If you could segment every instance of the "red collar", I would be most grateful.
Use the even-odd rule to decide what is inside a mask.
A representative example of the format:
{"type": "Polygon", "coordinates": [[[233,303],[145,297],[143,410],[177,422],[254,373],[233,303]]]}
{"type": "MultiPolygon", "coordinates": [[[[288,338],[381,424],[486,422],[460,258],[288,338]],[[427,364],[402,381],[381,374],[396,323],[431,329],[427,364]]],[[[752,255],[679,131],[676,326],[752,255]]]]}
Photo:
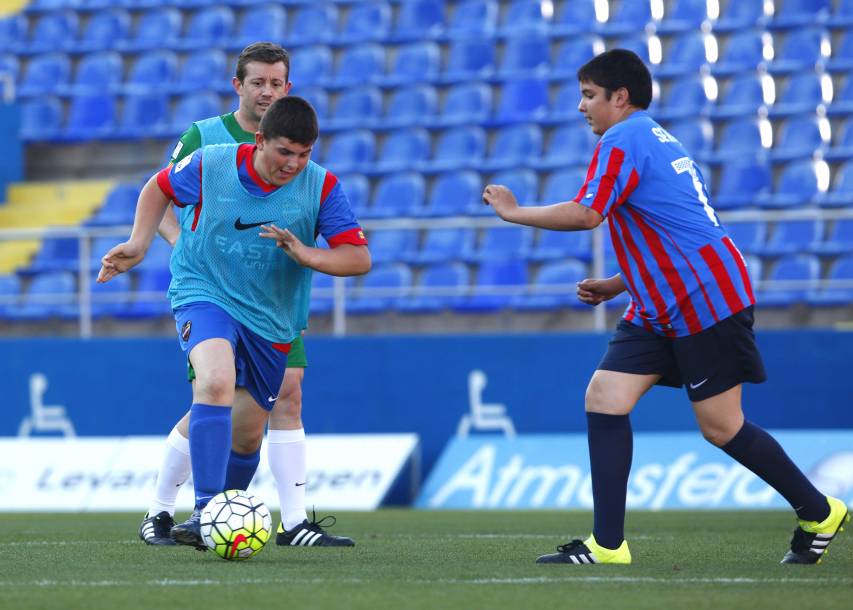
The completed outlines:
{"type": "Polygon", "coordinates": [[[262,179],[256,171],[253,164],[253,160],[258,146],[254,144],[243,144],[239,146],[237,156],[237,164],[238,168],[245,163],[247,172],[250,177],[266,194],[278,188],[262,179]]]}

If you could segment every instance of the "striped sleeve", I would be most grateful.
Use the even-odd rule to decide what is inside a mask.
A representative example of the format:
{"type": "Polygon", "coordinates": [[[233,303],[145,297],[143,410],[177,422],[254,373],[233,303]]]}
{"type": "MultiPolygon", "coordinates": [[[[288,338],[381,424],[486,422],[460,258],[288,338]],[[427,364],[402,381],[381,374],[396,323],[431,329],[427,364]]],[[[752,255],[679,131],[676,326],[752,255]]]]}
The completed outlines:
{"type": "Polygon", "coordinates": [[[640,176],[629,148],[624,145],[618,131],[611,130],[604,135],[596,148],[588,169],[586,179],[576,199],[579,204],[592,208],[605,217],[620,205],[626,201],[639,182],[640,176]]]}

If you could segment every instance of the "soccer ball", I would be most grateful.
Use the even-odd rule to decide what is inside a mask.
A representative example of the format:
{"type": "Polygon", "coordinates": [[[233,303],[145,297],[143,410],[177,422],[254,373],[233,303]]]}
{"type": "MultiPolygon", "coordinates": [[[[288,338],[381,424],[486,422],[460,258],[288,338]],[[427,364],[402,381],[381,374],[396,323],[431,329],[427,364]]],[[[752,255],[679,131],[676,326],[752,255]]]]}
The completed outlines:
{"type": "Polygon", "coordinates": [[[271,536],[272,522],[269,510],[258,498],[242,490],[228,490],[213,497],[202,511],[200,523],[202,537],[207,547],[225,560],[245,560],[251,558],[263,548],[271,536]]]}

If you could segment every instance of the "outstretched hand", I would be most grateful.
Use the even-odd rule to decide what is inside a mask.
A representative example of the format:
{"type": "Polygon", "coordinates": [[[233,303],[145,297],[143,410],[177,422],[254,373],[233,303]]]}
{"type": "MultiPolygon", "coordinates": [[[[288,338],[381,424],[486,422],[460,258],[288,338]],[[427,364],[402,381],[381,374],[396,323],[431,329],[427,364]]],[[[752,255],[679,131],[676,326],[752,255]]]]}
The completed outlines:
{"type": "Polygon", "coordinates": [[[283,249],[286,254],[299,264],[305,265],[306,255],[308,248],[291,232],[287,229],[281,229],[274,225],[261,225],[262,232],[258,234],[261,237],[275,240],[276,246],[283,249]]]}
{"type": "Polygon", "coordinates": [[[513,210],[518,209],[518,203],[515,196],[510,189],[503,185],[496,185],[490,184],[485,187],[482,197],[484,204],[489,205],[493,208],[499,217],[506,220],[513,210]]]}
{"type": "Polygon", "coordinates": [[[145,250],[140,246],[127,241],[112,248],[101,259],[102,265],[97,278],[97,283],[104,283],[116,276],[129,270],[139,263],[144,258],[145,250]]]}
{"type": "Polygon", "coordinates": [[[618,295],[624,290],[624,286],[621,281],[614,281],[620,276],[614,276],[613,278],[601,279],[592,279],[588,278],[577,283],[577,296],[580,301],[586,304],[594,306],[611,299],[618,295]]]}

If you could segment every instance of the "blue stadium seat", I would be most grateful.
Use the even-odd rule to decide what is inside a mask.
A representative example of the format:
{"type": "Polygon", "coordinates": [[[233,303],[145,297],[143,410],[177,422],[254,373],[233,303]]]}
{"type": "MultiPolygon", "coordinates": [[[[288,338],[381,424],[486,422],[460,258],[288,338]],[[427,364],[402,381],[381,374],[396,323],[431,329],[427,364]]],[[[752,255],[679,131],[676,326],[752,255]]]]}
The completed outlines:
{"type": "Polygon", "coordinates": [[[425,204],[426,187],[424,179],[421,174],[410,172],[403,172],[389,175],[380,180],[377,185],[373,204],[370,209],[370,217],[395,218],[411,216],[417,211],[422,209],[425,204]]]}
{"type": "Polygon", "coordinates": [[[645,30],[648,23],[652,22],[651,6],[649,0],[636,0],[631,2],[621,2],[616,11],[611,13],[609,20],[600,26],[602,31],[608,36],[618,36],[628,34],[634,32],[641,32],[645,30]]]}
{"type": "Polygon", "coordinates": [[[506,35],[511,36],[532,31],[547,32],[549,27],[549,20],[544,17],[541,3],[537,0],[511,0],[505,10],[500,29],[506,35]]]}
{"type": "MultiPolygon", "coordinates": [[[[517,124],[504,127],[496,131],[490,147],[488,158],[480,164],[480,170],[491,171],[526,165],[529,161],[540,158],[543,139],[541,128],[535,124],[517,124]]],[[[442,150],[438,149],[439,155],[442,150]]]]}
{"type": "Polygon", "coordinates": [[[56,93],[65,87],[69,80],[71,70],[69,57],[63,53],[49,53],[31,58],[25,66],[18,89],[18,94],[22,97],[31,97],[42,96],[56,93]]]}
{"type": "MultiPolygon", "coordinates": [[[[302,4],[297,10],[290,21],[290,30],[286,39],[289,44],[315,44],[332,41],[337,38],[338,9],[331,3],[302,4]]],[[[293,70],[294,74],[299,74],[299,81],[302,82],[303,73],[293,70]]]]}
{"type": "Polygon", "coordinates": [[[825,62],[825,68],[831,72],[848,72],[853,69],[853,29],[849,28],[841,32],[838,42],[832,45],[832,56],[825,62]]]}
{"type": "Polygon", "coordinates": [[[23,48],[28,53],[42,53],[52,51],[65,50],[77,36],[79,20],[77,13],[70,10],[42,13],[31,28],[29,37],[23,48]]]}
{"type": "Polygon", "coordinates": [[[445,0],[410,0],[398,4],[397,14],[392,35],[393,40],[399,41],[416,40],[428,40],[437,38],[444,30],[445,16],[445,0]]]}
{"type": "Polygon", "coordinates": [[[819,287],[820,271],[820,263],[817,257],[809,254],[795,254],[783,258],[776,262],[758,291],[757,302],[763,307],[786,307],[805,302],[810,292],[814,292],[819,287]],[[767,284],[774,282],[781,282],[775,286],[767,284]]]}
{"type": "Polygon", "coordinates": [[[508,39],[504,46],[503,56],[499,70],[499,77],[504,78],[538,75],[543,76],[549,71],[550,63],[550,43],[549,38],[546,34],[539,32],[527,32],[515,35],[508,39]]]}
{"type": "Polygon", "coordinates": [[[456,125],[470,123],[482,123],[490,117],[492,109],[492,89],[484,83],[478,82],[472,82],[455,85],[449,88],[446,95],[442,106],[441,113],[436,122],[442,125],[456,125]]]}
{"type": "Polygon", "coordinates": [[[289,94],[293,95],[297,95],[307,100],[312,106],[317,114],[320,124],[326,126],[325,119],[329,117],[330,106],[328,94],[324,88],[317,86],[308,86],[304,87],[294,87],[289,94]]]}
{"type": "Polygon", "coordinates": [[[554,97],[554,101],[549,111],[547,119],[550,123],[559,124],[564,121],[576,122],[583,119],[578,109],[580,98],[578,83],[574,80],[565,83],[559,86],[554,97]]]}
{"type": "Polygon", "coordinates": [[[178,68],[175,82],[170,89],[175,93],[194,93],[199,91],[224,89],[227,82],[227,94],[232,92],[230,77],[226,70],[227,59],[223,51],[216,49],[203,49],[186,55],[178,68]]]}
{"type": "Polygon", "coordinates": [[[61,129],[63,125],[63,109],[61,100],[54,96],[40,96],[25,100],[21,102],[20,118],[21,123],[20,134],[25,141],[38,140],[48,140],[58,138],[61,134],[61,129]]]}
{"type": "Polygon", "coordinates": [[[721,210],[753,206],[758,197],[766,195],[770,192],[772,179],[770,167],[765,163],[755,159],[742,159],[724,163],[721,170],[719,184],[712,196],[712,207],[721,210]]]}
{"type": "Polygon", "coordinates": [[[18,301],[20,300],[21,288],[21,280],[17,275],[7,274],[2,274],[0,277],[0,318],[10,318],[18,308],[18,301]]]}
{"type": "Polygon", "coordinates": [[[853,255],[847,254],[838,258],[830,267],[826,278],[827,282],[817,291],[812,291],[808,296],[809,304],[817,306],[848,306],[853,300],[853,255]],[[843,283],[840,287],[829,282],[843,283]]]}
{"type": "Polygon", "coordinates": [[[411,298],[399,304],[401,311],[408,313],[428,313],[458,306],[463,302],[469,290],[469,272],[466,266],[459,262],[443,262],[426,267],[421,275],[420,280],[414,287],[411,298]]]}
{"type": "Polygon", "coordinates": [[[154,88],[171,87],[174,83],[177,72],[178,59],[175,53],[171,51],[150,51],[139,55],[129,72],[124,87],[125,93],[146,92],[154,88]]]}
{"type": "Polygon", "coordinates": [[[160,136],[164,136],[170,133],[169,100],[167,94],[154,91],[145,93],[133,93],[126,96],[118,134],[131,139],[140,139],[160,136]]]}
{"type": "Polygon", "coordinates": [[[825,22],[829,17],[832,10],[832,0],[786,0],[779,6],[777,5],[772,19],[767,22],[767,27],[773,29],[782,29],[797,28],[825,22]]]}
{"type": "Polygon", "coordinates": [[[125,52],[174,48],[180,40],[183,20],[181,12],[172,7],[164,7],[147,11],[138,16],[131,37],[117,42],[117,48],[125,52]]]}
{"type": "Polygon", "coordinates": [[[383,263],[394,262],[411,256],[417,251],[418,231],[411,229],[390,229],[373,231],[368,235],[371,258],[374,265],[383,263]]]}
{"type": "Polygon", "coordinates": [[[814,116],[807,116],[792,117],[783,123],[780,129],[778,141],[774,145],[770,152],[770,158],[774,163],[791,161],[791,160],[811,158],[828,144],[821,132],[821,120],[814,116]]]}
{"type": "Polygon", "coordinates": [[[336,134],[329,144],[325,146],[326,150],[324,165],[334,172],[340,172],[363,171],[371,168],[375,152],[375,140],[372,132],[365,130],[353,130],[336,134]]]}
{"type": "MultiPolygon", "coordinates": [[[[834,92],[832,101],[826,109],[826,113],[830,118],[848,117],[853,114],[853,78],[848,74],[845,79],[843,84],[839,91],[834,92]]],[[[851,73],[853,73],[853,66],[851,66],[851,73]]]]}
{"type": "Polygon", "coordinates": [[[721,13],[717,21],[713,23],[713,32],[720,33],[745,30],[760,26],[766,21],[764,13],[765,8],[763,2],[738,2],[729,2],[724,5],[725,11],[721,13]]]}
{"type": "Polygon", "coordinates": [[[567,123],[554,130],[551,135],[544,156],[533,164],[538,169],[562,168],[568,165],[585,164],[589,162],[597,141],[597,137],[592,132],[586,123],[575,120],[567,123]]]}
{"type": "Polygon", "coordinates": [[[853,219],[847,218],[835,220],[826,232],[824,239],[820,242],[812,245],[810,251],[816,254],[833,256],[842,255],[853,253],[853,219]]]}
{"type": "Polygon", "coordinates": [[[322,85],[330,78],[332,67],[332,54],[330,49],[323,45],[299,47],[291,56],[291,74],[299,74],[299,86],[322,85]]]}
{"type": "Polygon", "coordinates": [[[773,193],[768,195],[757,197],[757,203],[764,208],[797,208],[809,205],[816,200],[819,193],[815,163],[810,160],[801,160],[789,163],[782,170],[773,193]]]}
{"type": "MultiPolygon", "coordinates": [[[[90,254],[89,267],[93,270],[98,270],[101,265],[101,259],[106,253],[120,242],[122,238],[106,236],[108,237],[98,237],[93,239],[90,245],[90,254]]],[[[132,224],[133,218],[133,210],[131,211],[130,223],[121,222],[117,224],[132,224]]]]}
{"type": "Polygon", "coordinates": [[[447,62],[442,74],[442,81],[447,82],[468,81],[488,78],[494,74],[497,65],[496,54],[496,46],[493,40],[486,38],[476,37],[472,38],[461,38],[452,41],[449,50],[447,62]]]}
{"type": "Polygon", "coordinates": [[[346,89],[339,93],[333,105],[332,118],[328,126],[331,129],[349,129],[359,127],[371,127],[377,122],[382,111],[382,93],[378,88],[371,86],[346,89]]]}
{"type": "Polygon", "coordinates": [[[662,63],[655,68],[655,78],[663,79],[699,73],[708,63],[706,52],[706,36],[713,36],[697,31],[683,33],[676,36],[664,57],[662,63]]]}
{"type": "Polygon", "coordinates": [[[7,76],[10,78],[13,84],[20,82],[19,80],[20,68],[20,62],[17,56],[11,53],[0,53],[0,75],[7,76]]]}
{"type": "Polygon", "coordinates": [[[496,0],[465,0],[456,5],[448,23],[447,34],[452,38],[474,38],[478,37],[491,38],[495,33],[499,9],[496,0]]]}
{"type": "Polygon", "coordinates": [[[747,72],[730,78],[718,98],[716,106],[709,111],[710,116],[715,120],[755,116],[764,104],[764,94],[761,75],[751,72],[747,72]]]}
{"type": "Polygon", "coordinates": [[[10,51],[19,52],[25,42],[29,25],[26,16],[22,13],[18,13],[5,16],[0,19],[0,51],[10,51]]]}
{"type": "MultiPolygon", "coordinates": [[[[591,260],[592,245],[591,240],[591,231],[559,231],[541,230],[538,241],[529,254],[531,260],[540,262],[562,260],[566,258],[574,258],[586,261],[591,260]]],[[[555,202],[568,200],[564,198],[551,200],[555,202]]]]}
{"type": "Polygon", "coordinates": [[[336,87],[359,86],[380,82],[384,77],[386,57],[384,47],[380,45],[371,43],[364,43],[343,49],[338,59],[334,76],[329,84],[336,87]]]}
{"type": "Polygon", "coordinates": [[[776,225],[765,245],[756,252],[762,256],[775,257],[809,251],[813,246],[821,242],[824,230],[824,224],[822,220],[780,220],[776,225]]]}
{"type": "Polygon", "coordinates": [[[333,305],[333,298],[332,294],[334,277],[317,271],[312,274],[312,288],[310,304],[310,316],[327,315],[332,311],[333,305]]]}
{"type": "Polygon", "coordinates": [[[14,312],[10,312],[12,319],[25,320],[39,320],[61,315],[73,307],[76,290],[76,284],[74,274],[69,271],[55,271],[36,275],[21,300],[18,308],[14,312]]]}
{"type": "Polygon", "coordinates": [[[407,44],[399,47],[396,52],[390,72],[383,80],[383,85],[392,86],[404,85],[421,82],[431,82],[437,80],[440,70],[441,52],[439,47],[436,43],[429,41],[421,41],[407,44]]]}
{"type": "Polygon", "coordinates": [[[425,129],[419,128],[409,128],[394,131],[386,137],[377,160],[376,169],[380,172],[396,171],[406,169],[415,169],[429,159],[431,146],[429,133],[425,129]]]}
{"type": "Polygon", "coordinates": [[[709,109],[709,101],[706,94],[704,78],[700,76],[691,75],[673,81],[670,85],[660,107],[655,113],[656,121],[666,121],[703,115],[709,109]]]}
{"type": "Polygon", "coordinates": [[[853,122],[849,119],[844,122],[839,130],[835,131],[834,143],[831,148],[824,152],[824,159],[828,161],[845,161],[853,157],[853,122]]]}
{"type": "Polygon", "coordinates": [[[586,265],[576,260],[562,260],[546,263],[540,268],[527,294],[520,295],[513,300],[513,308],[524,311],[536,311],[560,309],[571,306],[579,307],[583,305],[577,300],[575,289],[576,284],[588,276],[586,265]]]}
{"type": "Polygon", "coordinates": [[[349,174],[347,175],[339,176],[339,182],[350,203],[350,206],[357,218],[368,209],[370,201],[370,183],[367,177],[362,174],[349,174]]]}
{"type": "Polygon", "coordinates": [[[222,109],[221,100],[217,94],[207,91],[203,91],[182,96],[177,102],[173,110],[170,123],[172,132],[182,133],[195,121],[221,114],[222,109]]]}
{"type": "Polygon", "coordinates": [[[336,42],[348,44],[371,41],[383,41],[389,34],[391,22],[391,8],[386,2],[375,1],[373,2],[361,2],[351,4],[341,29],[335,38],[336,42]]]}
{"type": "Polygon", "coordinates": [[[453,308],[457,311],[471,313],[478,313],[493,312],[510,306],[517,290],[524,290],[528,283],[528,272],[526,262],[519,260],[508,259],[504,260],[486,260],[479,267],[474,285],[474,293],[469,296],[462,302],[453,308]]]}
{"type": "Polygon", "coordinates": [[[233,50],[238,51],[252,43],[259,40],[278,41],[287,41],[287,14],[284,8],[275,4],[261,4],[247,8],[240,18],[233,35],[228,41],[228,46],[233,50]]]}
{"type": "Polygon", "coordinates": [[[548,113],[549,98],[547,81],[543,79],[523,77],[505,83],[501,89],[501,94],[495,115],[495,121],[499,124],[526,121],[534,121],[544,118],[548,113]]]}
{"type": "Polygon", "coordinates": [[[551,78],[558,78],[575,79],[577,71],[580,67],[595,56],[604,51],[605,47],[603,41],[600,37],[592,35],[577,35],[563,42],[557,50],[550,72],[551,78]]]}
{"type": "Polygon", "coordinates": [[[514,226],[487,227],[483,232],[479,244],[474,250],[467,253],[463,253],[463,257],[470,262],[477,262],[496,261],[512,259],[525,259],[529,253],[533,242],[534,230],[528,227],[514,226]]]}
{"type": "Polygon", "coordinates": [[[130,311],[132,295],[131,286],[131,278],[127,273],[118,275],[106,283],[96,283],[97,271],[90,280],[91,294],[91,315],[96,319],[107,317],[117,317],[130,311]]]}
{"type": "Polygon", "coordinates": [[[62,88],[61,92],[74,94],[93,93],[99,92],[114,93],[119,90],[123,79],[123,62],[120,54],[113,51],[104,51],[90,54],[82,57],[78,63],[75,75],[70,85],[62,88]]]}
{"type": "Polygon", "coordinates": [[[586,167],[577,166],[556,171],[551,174],[545,179],[540,200],[544,203],[548,204],[573,200],[578,193],[585,182],[587,172],[586,167]]]}
{"type": "Polygon", "coordinates": [[[681,143],[694,160],[704,161],[710,158],[713,141],[713,128],[711,122],[706,119],[698,118],[686,118],[667,124],[667,131],[681,143]]]}
{"type": "Polygon", "coordinates": [[[421,248],[412,258],[411,262],[422,264],[430,264],[461,259],[463,255],[473,251],[475,239],[475,233],[473,229],[467,228],[448,228],[446,229],[431,229],[427,231],[421,248]]]}
{"type": "Polygon", "coordinates": [[[463,215],[477,203],[482,204],[482,194],[483,184],[480,176],[476,172],[465,170],[457,170],[438,175],[432,187],[425,214],[432,216],[446,216],[463,215]]]}
{"type": "Polygon", "coordinates": [[[41,246],[26,269],[27,274],[33,274],[57,271],[76,271],[79,266],[79,240],[75,238],[44,238],[41,246]]]}
{"type": "Polygon", "coordinates": [[[235,16],[231,8],[221,5],[211,5],[202,8],[191,14],[185,27],[184,32],[178,44],[179,48],[190,50],[206,47],[220,47],[229,41],[234,27],[235,16]]]}
{"type": "Polygon", "coordinates": [[[708,156],[707,161],[724,162],[733,160],[737,158],[750,157],[754,158],[758,155],[765,153],[762,145],[759,121],[753,118],[740,118],[727,123],[723,128],[713,155],[708,156]]]}
{"type": "MultiPolygon", "coordinates": [[[[166,295],[171,279],[171,274],[168,267],[154,267],[134,270],[137,280],[132,304],[123,314],[130,318],[152,318],[162,316],[167,316],[171,314],[171,305],[166,295]]],[[[164,241],[157,238],[152,244],[156,243],[164,241]]]]}
{"type": "Polygon", "coordinates": [[[93,13],[89,18],[81,33],[80,38],[71,45],[71,51],[88,53],[108,50],[114,48],[118,40],[129,38],[131,21],[130,14],[125,10],[118,7],[93,13]]]}
{"type": "Polygon", "coordinates": [[[781,45],[777,42],[774,46],[776,50],[773,61],[768,64],[768,70],[774,74],[782,74],[815,69],[816,64],[823,62],[830,56],[830,41],[828,32],[822,29],[814,28],[793,30],[786,35],[784,41],[781,45]]]}
{"type": "Polygon", "coordinates": [[[99,139],[112,135],[116,125],[117,103],[115,96],[102,94],[84,94],[71,97],[65,134],[67,138],[74,140],[80,140],[99,139]]]}
{"type": "Polygon", "coordinates": [[[621,48],[630,50],[637,54],[647,65],[651,65],[649,45],[649,35],[641,29],[634,34],[630,34],[618,39],[614,42],[608,44],[608,49],[613,48],[621,48]]]}
{"type": "Polygon", "coordinates": [[[656,26],[656,34],[665,35],[700,30],[702,23],[708,19],[707,6],[706,0],[673,0],[666,11],[662,20],[656,26]]]}
{"type": "MultiPolygon", "coordinates": [[[[133,222],[137,200],[140,192],[139,185],[127,182],[123,182],[115,186],[105,199],[103,204],[93,216],[85,222],[90,226],[100,226],[129,225],[133,222]]],[[[93,254],[99,251],[99,257],[106,253],[106,249],[102,251],[93,247],[93,254]]],[[[116,238],[106,238],[114,241],[116,238]]]]}
{"type": "MultiPolygon", "coordinates": [[[[838,169],[833,179],[831,189],[818,198],[818,202],[821,207],[831,208],[838,207],[853,207],[853,161],[845,161],[838,169]]],[[[851,140],[853,140],[853,129],[847,129],[851,134],[851,140]]],[[[853,149],[853,145],[847,149],[849,150],[853,149]]]]}
{"type": "Polygon", "coordinates": [[[438,137],[433,158],[428,165],[428,169],[436,171],[461,167],[478,167],[485,155],[486,139],[486,133],[482,128],[475,126],[462,126],[444,131],[438,137]]]}
{"type": "Polygon", "coordinates": [[[409,296],[412,288],[412,271],[406,264],[395,262],[376,266],[364,277],[359,285],[353,290],[351,299],[347,304],[347,312],[353,314],[373,314],[397,308],[398,304],[409,296]],[[373,296],[367,291],[372,290],[383,291],[373,296]]]}
{"type": "Polygon", "coordinates": [[[138,270],[149,269],[168,269],[172,252],[171,246],[163,239],[154,239],[150,245],[145,257],[141,263],[134,268],[138,270]]]}
{"type": "MultiPolygon", "coordinates": [[[[764,31],[748,29],[737,31],[730,36],[720,52],[718,61],[712,65],[712,73],[716,76],[728,76],[746,72],[754,72],[765,60],[765,46],[764,31]]],[[[733,4],[750,4],[752,3],[736,3],[733,4]]]]}
{"type": "MultiPolygon", "coordinates": [[[[525,204],[538,203],[539,199],[538,194],[538,181],[536,173],[529,169],[509,169],[491,176],[487,183],[502,184],[511,190],[520,204],[525,204]]],[[[492,216],[493,212],[480,201],[474,207],[470,213],[480,213],[488,216],[492,216]]]]}
{"type": "Polygon", "coordinates": [[[424,124],[431,122],[437,113],[438,103],[438,95],[436,89],[429,85],[421,84],[395,89],[390,95],[385,115],[382,121],[383,126],[387,128],[394,127],[403,127],[424,124]]]}
{"type": "Polygon", "coordinates": [[[573,0],[573,1],[559,3],[555,17],[551,25],[551,33],[557,35],[568,35],[577,36],[596,31],[599,26],[596,17],[595,0],[573,0]]]}
{"type": "Polygon", "coordinates": [[[814,113],[825,101],[823,96],[822,77],[813,71],[809,71],[790,76],[780,95],[777,95],[776,101],[770,109],[770,117],[778,118],[801,114],[807,114],[814,113]]]}
{"type": "Polygon", "coordinates": [[[853,0],[838,0],[835,4],[835,10],[830,16],[827,21],[827,25],[834,28],[847,28],[853,25],[853,0]]]}
{"type": "Polygon", "coordinates": [[[725,223],[725,227],[728,234],[737,247],[745,254],[754,254],[760,251],[764,246],[767,236],[768,231],[766,222],[762,221],[740,221],[736,222],[725,223]]]}

